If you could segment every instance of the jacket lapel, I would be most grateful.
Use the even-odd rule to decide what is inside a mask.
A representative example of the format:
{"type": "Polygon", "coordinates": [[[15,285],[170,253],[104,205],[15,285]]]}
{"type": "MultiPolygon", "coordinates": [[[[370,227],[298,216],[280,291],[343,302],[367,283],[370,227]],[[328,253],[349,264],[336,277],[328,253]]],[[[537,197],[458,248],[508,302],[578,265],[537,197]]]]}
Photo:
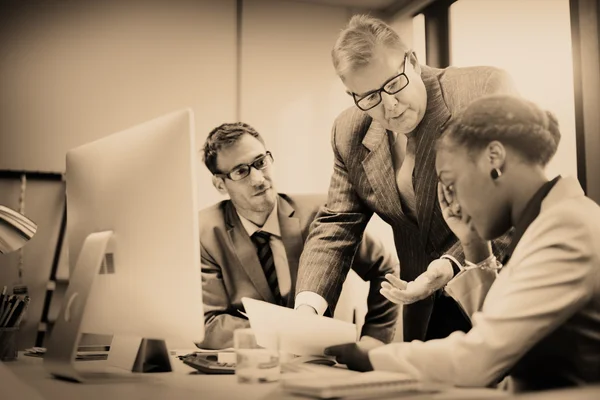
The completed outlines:
{"type": "Polygon", "coordinates": [[[395,174],[389,142],[388,135],[382,125],[373,119],[362,143],[370,151],[362,162],[363,168],[369,181],[378,205],[378,207],[382,214],[391,216],[397,222],[408,222],[408,220],[404,215],[402,209],[399,195],[395,178],[395,174]]]}
{"type": "Polygon", "coordinates": [[[282,197],[278,195],[278,216],[282,239],[286,252],[291,280],[291,288],[287,300],[288,306],[294,299],[295,287],[298,270],[298,264],[303,247],[304,241],[302,237],[300,222],[299,218],[294,216],[295,212],[294,208],[282,197]]]}
{"type": "Polygon", "coordinates": [[[415,165],[413,176],[413,184],[416,198],[417,218],[419,224],[422,243],[427,243],[432,217],[437,201],[437,177],[435,167],[435,142],[440,135],[444,125],[449,121],[451,114],[443,98],[437,74],[424,65],[423,68],[422,78],[427,91],[427,110],[415,134],[416,141],[415,165]]]}
{"type": "Polygon", "coordinates": [[[240,266],[246,273],[263,299],[268,302],[274,303],[275,299],[269,287],[263,270],[257,255],[255,247],[243,226],[231,202],[227,202],[225,216],[230,243],[230,251],[237,256],[240,266]]]}

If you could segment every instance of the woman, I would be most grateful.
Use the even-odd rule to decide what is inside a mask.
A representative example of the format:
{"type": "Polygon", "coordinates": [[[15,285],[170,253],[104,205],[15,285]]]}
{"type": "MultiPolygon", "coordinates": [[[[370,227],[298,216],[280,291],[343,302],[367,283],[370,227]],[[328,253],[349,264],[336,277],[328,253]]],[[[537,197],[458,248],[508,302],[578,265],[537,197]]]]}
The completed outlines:
{"type": "MultiPolygon", "coordinates": [[[[377,369],[405,372],[421,380],[439,381],[461,386],[489,386],[510,375],[517,391],[577,385],[600,381],[600,207],[585,196],[576,179],[557,177],[550,181],[545,177],[544,168],[556,151],[560,137],[556,119],[530,102],[516,97],[496,95],[476,100],[453,122],[438,141],[436,164],[439,180],[439,200],[447,222],[462,243],[478,241],[484,249],[487,243],[513,227],[515,231],[509,252],[479,311],[472,315],[473,328],[467,333],[455,332],[447,338],[425,342],[395,343],[373,349],[362,348],[360,344],[336,346],[327,350],[351,368],[361,370],[377,369]]],[[[406,283],[392,281],[382,285],[382,293],[394,302],[406,283]]],[[[501,266],[488,251],[489,257],[470,261],[489,271],[501,266]]],[[[479,270],[475,268],[462,272],[455,279],[479,270]]]]}

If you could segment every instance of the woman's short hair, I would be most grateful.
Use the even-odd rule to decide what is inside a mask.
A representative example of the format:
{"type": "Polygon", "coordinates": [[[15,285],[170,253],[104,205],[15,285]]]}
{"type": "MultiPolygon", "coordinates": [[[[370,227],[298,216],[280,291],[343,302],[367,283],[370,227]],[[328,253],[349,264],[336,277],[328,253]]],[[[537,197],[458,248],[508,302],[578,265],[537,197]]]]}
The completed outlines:
{"type": "Polygon", "coordinates": [[[475,100],[462,111],[457,117],[450,121],[436,145],[437,149],[448,147],[464,147],[473,155],[477,154],[493,141],[497,141],[519,153],[525,161],[543,166],[549,162],[556,152],[561,137],[557,119],[551,112],[540,109],[536,104],[521,97],[509,95],[490,95],[475,100]]]}
{"type": "Polygon", "coordinates": [[[347,26],[341,32],[331,52],[333,64],[337,74],[343,80],[347,73],[356,70],[369,64],[373,57],[374,51],[378,48],[383,47],[389,49],[393,49],[404,52],[408,49],[395,30],[381,20],[367,15],[354,15],[350,20],[347,26]]]}
{"type": "Polygon", "coordinates": [[[225,123],[213,129],[208,136],[203,147],[202,159],[206,166],[213,175],[222,172],[217,169],[217,159],[218,153],[221,149],[229,147],[236,143],[243,135],[247,134],[257,138],[264,146],[264,141],[260,134],[251,126],[242,122],[237,122],[233,123],[225,123]]]}

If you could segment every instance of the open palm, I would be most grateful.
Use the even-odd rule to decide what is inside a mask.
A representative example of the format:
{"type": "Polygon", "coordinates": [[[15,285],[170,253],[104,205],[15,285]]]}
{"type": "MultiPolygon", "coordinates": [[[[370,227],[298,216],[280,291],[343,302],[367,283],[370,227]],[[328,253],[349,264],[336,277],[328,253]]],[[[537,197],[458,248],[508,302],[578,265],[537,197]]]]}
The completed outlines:
{"type": "Polygon", "coordinates": [[[411,304],[424,299],[443,287],[453,278],[453,269],[449,260],[445,259],[436,259],[431,262],[426,270],[413,281],[407,282],[391,274],[386,274],[387,281],[381,283],[380,293],[389,300],[396,304],[411,304]]]}

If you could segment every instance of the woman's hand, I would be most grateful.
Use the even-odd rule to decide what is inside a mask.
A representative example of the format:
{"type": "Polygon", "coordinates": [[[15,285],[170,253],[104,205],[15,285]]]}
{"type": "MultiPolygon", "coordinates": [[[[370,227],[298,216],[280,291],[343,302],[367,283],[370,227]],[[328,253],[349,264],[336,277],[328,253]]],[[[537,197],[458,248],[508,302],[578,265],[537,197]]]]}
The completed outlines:
{"type": "Polygon", "coordinates": [[[438,183],[438,201],[444,218],[448,226],[454,233],[463,245],[468,244],[474,241],[484,242],[474,228],[470,217],[464,213],[456,200],[452,191],[448,189],[445,185],[438,183]]]}

